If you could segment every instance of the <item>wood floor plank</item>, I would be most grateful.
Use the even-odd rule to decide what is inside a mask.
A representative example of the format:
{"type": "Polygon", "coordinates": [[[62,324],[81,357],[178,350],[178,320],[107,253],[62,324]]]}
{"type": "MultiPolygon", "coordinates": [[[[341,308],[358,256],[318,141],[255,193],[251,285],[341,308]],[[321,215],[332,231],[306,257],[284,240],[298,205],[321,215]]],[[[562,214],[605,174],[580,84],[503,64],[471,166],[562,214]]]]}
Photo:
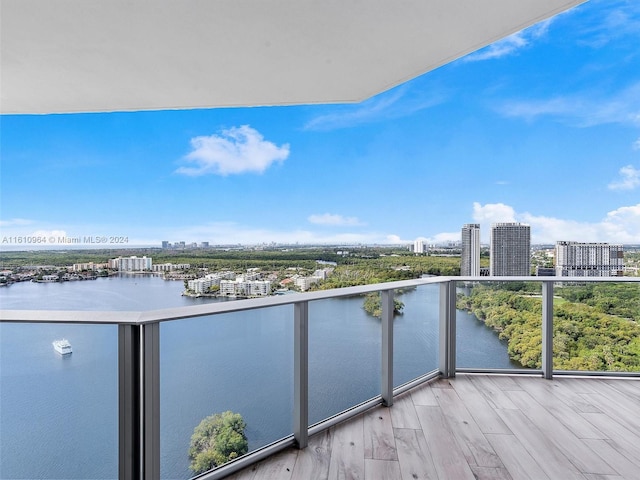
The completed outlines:
{"type": "Polygon", "coordinates": [[[341,424],[332,427],[332,443],[329,474],[329,479],[342,480],[360,480],[364,478],[364,448],[363,417],[362,415],[341,424]]]}
{"type": "Polygon", "coordinates": [[[500,375],[491,375],[486,377],[490,381],[496,385],[499,389],[504,391],[521,390],[521,388],[519,384],[515,382],[514,378],[512,376],[500,375]]]}
{"type": "Polygon", "coordinates": [[[609,475],[589,474],[585,474],[586,479],[589,480],[628,480],[616,475],[609,475]]]}
{"type": "Polygon", "coordinates": [[[640,431],[640,417],[638,414],[638,409],[628,405],[625,401],[624,395],[619,393],[612,388],[603,383],[601,393],[590,395],[590,399],[596,404],[601,411],[622,425],[627,425],[632,431],[640,431]]]}
{"type": "Polygon", "coordinates": [[[564,379],[553,380],[558,386],[557,390],[561,393],[566,404],[577,412],[582,413],[600,413],[601,411],[597,406],[592,403],[588,393],[584,393],[578,390],[564,379]]]}
{"type": "Polygon", "coordinates": [[[394,434],[398,451],[398,457],[403,480],[436,480],[438,476],[430,453],[427,444],[423,430],[405,429],[394,429],[394,434]]]}
{"type": "Polygon", "coordinates": [[[416,411],[424,432],[428,432],[425,436],[427,446],[432,458],[439,479],[476,480],[467,462],[446,422],[444,415],[439,407],[433,407],[417,405],[416,411]]]}
{"type": "Polygon", "coordinates": [[[640,470],[637,465],[632,462],[624,455],[614,448],[605,440],[591,439],[585,439],[584,441],[613,467],[616,473],[623,477],[632,480],[636,479],[640,477],[640,470]]]}
{"type": "Polygon", "coordinates": [[[288,480],[292,479],[292,474],[296,462],[297,452],[293,449],[289,449],[274,455],[256,466],[255,473],[252,480],[288,480]]]}
{"type": "MultiPolygon", "coordinates": [[[[416,413],[411,393],[409,392],[395,398],[393,406],[390,410],[393,428],[403,428],[420,429],[420,423],[416,413]]],[[[433,397],[436,404],[435,397],[433,397]]]]}
{"type": "Polygon", "coordinates": [[[332,438],[333,429],[328,429],[309,438],[309,443],[307,448],[299,451],[296,463],[294,467],[293,478],[296,479],[322,480],[328,478],[331,452],[332,438]]]}
{"type": "Polygon", "coordinates": [[[379,407],[367,412],[364,416],[364,459],[390,460],[398,460],[391,418],[390,408],[384,407],[379,407]]]}
{"type": "Polygon", "coordinates": [[[488,376],[485,375],[481,376],[471,376],[469,377],[471,381],[481,393],[489,405],[490,405],[495,409],[512,409],[516,410],[517,408],[513,403],[506,395],[504,391],[499,388],[494,382],[492,382],[488,376]]]}
{"type": "Polygon", "coordinates": [[[609,475],[617,473],[610,466],[565,426],[561,423],[525,391],[511,391],[506,393],[540,431],[544,433],[549,442],[562,452],[582,473],[595,473],[609,475]]]}
{"type": "Polygon", "coordinates": [[[493,408],[472,382],[469,376],[459,376],[451,383],[464,404],[476,422],[482,433],[506,434],[510,434],[511,432],[493,408]]]}
{"type": "Polygon", "coordinates": [[[604,381],[607,385],[613,388],[625,396],[629,402],[636,405],[636,408],[640,409],[640,381],[633,379],[626,380],[626,379],[609,379],[604,381]]]}
{"type": "Polygon", "coordinates": [[[441,389],[434,392],[449,426],[470,465],[474,465],[497,468],[504,466],[500,460],[478,426],[473,417],[460,399],[455,389],[441,389]]]}
{"type": "Polygon", "coordinates": [[[434,406],[438,407],[438,403],[434,396],[433,391],[430,384],[422,385],[411,391],[411,395],[414,405],[434,406]]]}
{"type": "Polygon", "coordinates": [[[640,432],[629,430],[627,426],[619,423],[604,413],[586,413],[581,415],[606,434],[611,439],[607,441],[612,445],[628,459],[634,463],[640,468],[640,432]]]}
{"type": "Polygon", "coordinates": [[[505,468],[495,468],[487,467],[471,466],[472,472],[474,473],[476,480],[513,480],[512,476],[509,473],[505,468]]]}
{"type": "Polygon", "coordinates": [[[400,467],[397,461],[393,461],[372,459],[365,459],[365,480],[401,480],[401,476],[400,467]]]}
{"type": "Polygon", "coordinates": [[[449,389],[453,388],[451,384],[449,379],[445,378],[441,378],[436,380],[430,384],[432,388],[442,388],[449,389]]]}
{"type": "Polygon", "coordinates": [[[550,445],[549,439],[519,410],[504,409],[498,411],[498,413],[523,446],[549,478],[553,480],[562,479],[584,480],[584,477],[578,470],[560,450],[550,445]]]}
{"type": "Polygon", "coordinates": [[[529,395],[558,421],[567,427],[573,434],[579,438],[585,438],[602,439],[607,438],[604,434],[587,421],[576,411],[568,406],[565,400],[570,401],[565,396],[566,392],[560,388],[561,381],[539,381],[535,382],[527,381],[523,377],[515,380],[529,395]]]}
{"type": "Polygon", "coordinates": [[[514,479],[523,480],[548,480],[549,478],[536,461],[518,439],[515,435],[486,434],[486,437],[503,463],[514,479]]]}

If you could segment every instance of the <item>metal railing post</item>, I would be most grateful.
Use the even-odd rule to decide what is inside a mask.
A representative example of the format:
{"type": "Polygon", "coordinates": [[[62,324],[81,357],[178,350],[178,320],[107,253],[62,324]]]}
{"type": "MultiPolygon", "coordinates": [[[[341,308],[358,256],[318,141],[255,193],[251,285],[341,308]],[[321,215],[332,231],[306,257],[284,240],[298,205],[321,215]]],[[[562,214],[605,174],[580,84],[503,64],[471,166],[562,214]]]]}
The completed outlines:
{"type": "Polygon", "coordinates": [[[440,284],[439,311],[440,324],[439,331],[439,368],[444,378],[454,377],[456,369],[456,293],[456,282],[451,280],[440,284]]]}
{"type": "Polygon", "coordinates": [[[141,478],[141,442],[140,397],[141,393],[140,382],[140,328],[136,325],[120,324],[118,328],[118,394],[119,400],[118,409],[119,421],[118,434],[119,438],[118,473],[119,480],[136,480],[141,478]]]}
{"type": "Polygon", "coordinates": [[[160,344],[159,340],[160,334],[160,323],[150,323],[142,326],[143,346],[142,356],[143,396],[142,412],[143,424],[143,479],[148,480],[156,480],[160,478],[160,353],[160,344]]]}
{"type": "Polygon", "coordinates": [[[544,281],[542,284],[542,368],[544,379],[553,379],[553,303],[554,281],[544,281]]]}
{"type": "Polygon", "coordinates": [[[309,362],[308,355],[308,302],[294,303],[294,417],[293,421],[294,425],[294,436],[298,448],[302,449],[307,447],[308,441],[308,366],[309,362]]]}
{"type": "Polygon", "coordinates": [[[382,362],[381,369],[381,393],[383,404],[389,407],[393,405],[393,328],[394,306],[394,292],[391,290],[385,290],[380,292],[381,298],[381,326],[382,330],[381,349],[381,358],[382,362]]]}

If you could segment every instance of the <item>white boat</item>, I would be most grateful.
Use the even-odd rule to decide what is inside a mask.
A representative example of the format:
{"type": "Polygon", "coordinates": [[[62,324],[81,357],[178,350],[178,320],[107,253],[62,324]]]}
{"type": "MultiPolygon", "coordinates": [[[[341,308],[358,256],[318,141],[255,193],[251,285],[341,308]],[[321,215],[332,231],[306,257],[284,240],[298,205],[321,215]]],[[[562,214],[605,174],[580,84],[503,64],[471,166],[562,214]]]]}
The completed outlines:
{"type": "Polygon", "coordinates": [[[56,351],[62,355],[72,354],[72,348],[68,340],[64,339],[60,339],[62,340],[56,340],[52,342],[53,346],[56,351]]]}

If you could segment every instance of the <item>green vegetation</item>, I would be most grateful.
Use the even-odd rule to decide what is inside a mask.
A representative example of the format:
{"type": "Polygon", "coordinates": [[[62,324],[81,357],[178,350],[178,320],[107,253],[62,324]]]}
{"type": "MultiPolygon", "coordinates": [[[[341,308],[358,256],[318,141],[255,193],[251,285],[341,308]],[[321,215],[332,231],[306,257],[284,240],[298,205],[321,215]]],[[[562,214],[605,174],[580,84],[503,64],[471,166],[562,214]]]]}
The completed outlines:
{"type": "MultiPolygon", "coordinates": [[[[382,314],[381,303],[381,297],[380,293],[376,292],[370,292],[372,293],[366,294],[363,306],[364,309],[368,314],[381,319],[382,314]]],[[[404,307],[404,303],[394,297],[394,315],[401,314],[404,307]]]]}
{"type": "MultiPolygon", "coordinates": [[[[556,287],[556,293],[563,299],[554,301],[554,368],[564,370],[621,371],[640,371],[640,284],[590,284],[586,286],[556,287]]],[[[508,351],[511,358],[527,368],[541,368],[541,298],[524,293],[477,285],[470,296],[458,296],[458,307],[472,312],[488,326],[498,332],[500,338],[508,340],[508,351]]]]}
{"type": "Polygon", "coordinates": [[[195,474],[203,473],[240,456],[248,452],[248,442],[244,432],[246,424],[240,414],[229,411],[207,417],[194,429],[189,450],[190,468],[195,474]]]}

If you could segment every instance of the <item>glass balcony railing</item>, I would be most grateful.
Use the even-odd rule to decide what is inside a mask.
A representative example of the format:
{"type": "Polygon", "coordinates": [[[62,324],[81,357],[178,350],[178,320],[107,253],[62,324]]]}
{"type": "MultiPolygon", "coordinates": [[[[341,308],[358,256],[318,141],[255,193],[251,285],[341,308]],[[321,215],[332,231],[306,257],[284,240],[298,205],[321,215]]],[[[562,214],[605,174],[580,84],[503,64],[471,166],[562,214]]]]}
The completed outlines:
{"type": "Polygon", "coordinates": [[[2,478],[114,478],[127,479],[188,478],[194,475],[187,460],[193,430],[204,417],[229,410],[243,415],[249,452],[198,478],[218,479],[289,446],[306,447],[309,436],[377,404],[392,405],[394,396],[434,377],[452,377],[459,371],[529,372],[551,379],[554,374],[640,375],[640,337],[637,320],[640,278],[591,279],[523,278],[486,278],[438,277],[251,300],[241,300],[143,312],[117,312],[0,310],[1,435],[0,456],[2,478]],[[76,338],[88,354],[58,358],[50,343],[61,330],[76,338]],[[376,316],[364,310],[364,294],[372,294],[380,302],[376,316]],[[584,350],[591,351],[601,362],[584,361],[584,350]],[[394,315],[395,299],[403,303],[402,313],[394,315]],[[580,309],[590,302],[594,304],[588,315],[580,309]],[[603,317],[593,314],[594,309],[601,309],[603,317]],[[7,438],[6,431],[21,433],[7,438]],[[600,340],[595,331],[606,332],[600,340]]]}

